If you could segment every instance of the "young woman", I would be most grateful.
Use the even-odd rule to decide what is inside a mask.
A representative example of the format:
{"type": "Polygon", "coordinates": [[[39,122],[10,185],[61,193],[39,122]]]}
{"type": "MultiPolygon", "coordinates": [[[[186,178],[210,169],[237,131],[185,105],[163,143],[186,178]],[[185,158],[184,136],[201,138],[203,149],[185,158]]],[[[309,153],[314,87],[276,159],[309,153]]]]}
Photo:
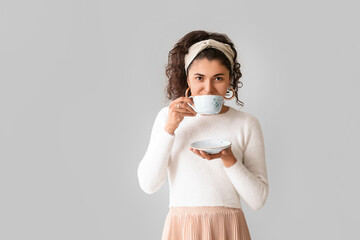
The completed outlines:
{"type": "Polygon", "coordinates": [[[213,33],[202,31],[192,31],[179,40],[169,54],[168,64],[166,68],[166,74],[169,80],[167,88],[167,97],[172,100],[169,106],[162,108],[157,115],[152,130],[149,144],[146,152],[138,167],[138,177],[140,186],[146,193],[151,194],[157,191],[169,177],[170,199],[169,212],[166,218],[162,234],[162,240],[198,239],[215,240],[223,239],[230,240],[246,240],[251,239],[250,234],[242,208],[240,197],[252,210],[258,210],[264,205],[268,195],[269,187],[265,159],[265,151],[262,130],[258,119],[254,116],[223,104],[220,114],[212,115],[205,115],[197,114],[188,104],[194,104],[189,96],[204,95],[220,95],[229,100],[228,93],[232,92],[232,97],[236,96],[236,103],[243,106],[237,95],[241,74],[240,65],[237,61],[237,52],[231,40],[225,34],[213,33]],[[205,139],[223,139],[231,142],[232,146],[216,154],[208,154],[190,147],[191,143],[205,139]]]}

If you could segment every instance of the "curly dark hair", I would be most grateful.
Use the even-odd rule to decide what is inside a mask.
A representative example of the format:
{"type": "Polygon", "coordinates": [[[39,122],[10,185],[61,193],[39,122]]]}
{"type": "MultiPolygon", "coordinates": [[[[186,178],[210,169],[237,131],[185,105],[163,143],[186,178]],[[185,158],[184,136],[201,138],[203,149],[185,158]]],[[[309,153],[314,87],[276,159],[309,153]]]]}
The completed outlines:
{"type": "MultiPolygon", "coordinates": [[[[185,72],[185,56],[188,52],[189,47],[197,42],[204,40],[211,39],[230,45],[234,53],[234,66],[231,70],[231,63],[224,53],[217,49],[213,48],[207,48],[200,52],[189,65],[188,70],[194,60],[206,58],[210,61],[215,59],[220,61],[230,72],[231,86],[235,90],[236,104],[244,106],[244,103],[238,99],[238,88],[242,88],[243,84],[239,79],[241,78],[242,74],[240,70],[240,65],[237,61],[237,52],[232,42],[226,34],[196,30],[188,33],[177,42],[174,47],[169,53],[168,58],[168,63],[166,66],[166,76],[168,77],[167,92],[167,99],[174,100],[184,95],[185,92],[188,87],[187,80],[187,76],[188,72],[185,72]]],[[[189,95],[191,95],[191,91],[189,89],[189,95]]]]}

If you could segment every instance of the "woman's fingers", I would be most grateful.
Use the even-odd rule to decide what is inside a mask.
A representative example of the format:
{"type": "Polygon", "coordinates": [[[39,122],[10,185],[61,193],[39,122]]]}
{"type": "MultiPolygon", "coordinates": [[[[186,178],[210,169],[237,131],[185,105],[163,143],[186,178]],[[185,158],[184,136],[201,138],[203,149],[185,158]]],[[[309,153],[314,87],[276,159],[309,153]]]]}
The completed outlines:
{"type": "Polygon", "coordinates": [[[177,99],[172,102],[173,107],[176,109],[186,109],[187,111],[196,115],[197,114],[196,111],[193,110],[188,104],[188,103],[192,105],[193,102],[192,101],[190,98],[182,97],[181,97],[177,99]]]}
{"type": "Polygon", "coordinates": [[[170,103],[169,108],[168,119],[166,125],[166,129],[169,133],[173,134],[174,131],[178,128],[179,124],[183,121],[184,117],[189,116],[187,117],[192,117],[196,116],[197,113],[190,107],[189,107],[187,103],[192,103],[192,99],[185,97],[181,97],[176,99],[170,103]]]}
{"type": "Polygon", "coordinates": [[[211,157],[203,151],[200,151],[196,149],[193,149],[192,151],[199,156],[205,159],[211,160],[211,157]]]}
{"type": "Polygon", "coordinates": [[[176,108],[176,106],[173,110],[173,111],[181,113],[188,113],[193,115],[194,114],[187,109],[183,108],[176,108]]]}
{"type": "Polygon", "coordinates": [[[211,158],[208,154],[201,150],[199,151],[201,155],[205,158],[209,160],[211,160],[211,158]]]}
{"type": "Polygon", "coordinates": [[[197,113],[189,106],[187,102],[175,102],[174,104],[174,108],[177,109],[181,109],[186,110],[192,113],[196,113],[195,114],[197,113]]]}
{"type": "Polygon", "coordinates": [[[192,151],[197,155],[202,158],[204,158],[204,156],[202,156],[202,154],[196,149],[190,148],[191,152],[192,151]]]}
{"type": "Polygon", "coordinates": [[[210,160],[220,158],[222,156],[222,152],[215,154],[209,154],[201,150],[200,151],[196,149],[190,148],[191,152],[192,151],[199,156],[204,159],[210,160]]]}

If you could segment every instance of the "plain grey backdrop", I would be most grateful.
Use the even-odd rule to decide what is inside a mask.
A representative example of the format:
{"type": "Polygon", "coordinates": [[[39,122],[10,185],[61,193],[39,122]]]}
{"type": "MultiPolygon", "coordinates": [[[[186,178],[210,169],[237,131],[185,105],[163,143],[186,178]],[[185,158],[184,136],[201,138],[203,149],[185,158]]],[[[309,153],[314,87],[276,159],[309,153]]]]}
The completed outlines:
{"type": "MultiPolygon", "coordinates": [[[[168,1],[78,1],[17,1],[1,0],[0,8],[0,239],[73,240],[160,239],[169,203],[168,181],[158,192],[151,195],[144,193],[138,185],[137,167],[146,150],[153,122],[159,110],[170,103],[165,98],[166,75],[165,70],[168,53],[179,39],[192,30],[203,30],[225,33],[233,40],[239,54],[244,85],[238,95],[245,105],[241,110],[253,114],[259,119],[264,133],[270,192],[265,206],[258,211],[253,211],[243,202],[245,214],[253,240],[342,239],[359,239],[358,221],[360,196],[359,191],[359,138],[360,42],[358,6],[357,1],[320,1],[316,0],[290,1],[281,0],[267,1],[168,1]]],[[[239,109],[232,101],[227,104],[239,109]]]]}

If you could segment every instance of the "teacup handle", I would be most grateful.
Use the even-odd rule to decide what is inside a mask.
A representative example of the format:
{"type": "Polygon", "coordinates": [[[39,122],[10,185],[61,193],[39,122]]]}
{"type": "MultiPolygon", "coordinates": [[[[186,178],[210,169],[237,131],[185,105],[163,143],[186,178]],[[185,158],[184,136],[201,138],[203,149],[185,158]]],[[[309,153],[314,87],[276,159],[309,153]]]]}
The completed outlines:
{"type": "MultiPolygon", "coordinates": [[[[189,103],[186,103],[196,112],[197,112],[195,108],[189,103]]],[[[191,98],[193,98],[193,96],[188,97],[191,98]]]]}

